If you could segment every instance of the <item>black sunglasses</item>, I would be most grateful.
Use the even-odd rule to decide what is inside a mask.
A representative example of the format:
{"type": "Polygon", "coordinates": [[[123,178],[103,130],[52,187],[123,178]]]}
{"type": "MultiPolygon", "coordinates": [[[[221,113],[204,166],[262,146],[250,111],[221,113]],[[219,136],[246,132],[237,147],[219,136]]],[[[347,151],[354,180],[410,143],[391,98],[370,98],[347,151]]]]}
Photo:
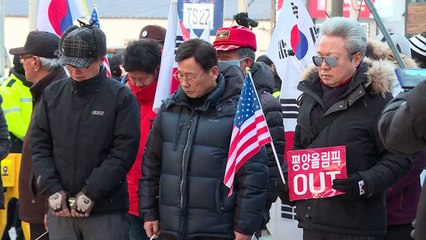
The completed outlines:
{"type": "MultiPolygon", "coordinates": [[[[325,57],[315,56],[314,56],[313,55],[312,60],[315,66],[320,67],[324,61],[328,66],[333,68],[337,66],[337,62],[339,58],[327,56],[325,57]]],[[[359,51],[355,51],[357,52],[350,53],[348,57],[351,61],[351,56],[357,53],[359,51]]]]}

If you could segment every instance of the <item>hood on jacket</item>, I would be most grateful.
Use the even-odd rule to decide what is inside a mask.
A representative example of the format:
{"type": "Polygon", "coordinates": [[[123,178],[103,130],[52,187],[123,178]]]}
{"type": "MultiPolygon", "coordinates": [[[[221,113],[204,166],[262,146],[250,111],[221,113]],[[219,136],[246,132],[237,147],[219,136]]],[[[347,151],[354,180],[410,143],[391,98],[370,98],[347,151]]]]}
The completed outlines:
{"type": "MultiPolygon", "coordinates": [[[[383,95],[388,92],[391,92],[395,82],[397,81],[395,71],[396,65],[392,62],[386,59],[374,60],[364,57],[363,61],[359,68],[368,67],[366,73],[367,77],[365,82],[364,87],[370,86],[371,84],[372,91],[371,93],[383,95]]],[[[318,78],[317,67],[311,64],[301,75],[300,81],[307,80],[313,80],[318,78]]]]}
{"type": "MultiPolygon", "coordinates": [[[[374,40],[370,40],[367,42],[367,46],[366,57],[376,60],[382,59],[386,59],[392,62],[396,65],[399,66],[399,65],[392,51],[388,45],[389,44],[380,41],[374,40]]],[[[418,66],[414,59],[410,57],[403,54],[400,54],[401,57],[407,68],[418,68],[418,66]]]]}

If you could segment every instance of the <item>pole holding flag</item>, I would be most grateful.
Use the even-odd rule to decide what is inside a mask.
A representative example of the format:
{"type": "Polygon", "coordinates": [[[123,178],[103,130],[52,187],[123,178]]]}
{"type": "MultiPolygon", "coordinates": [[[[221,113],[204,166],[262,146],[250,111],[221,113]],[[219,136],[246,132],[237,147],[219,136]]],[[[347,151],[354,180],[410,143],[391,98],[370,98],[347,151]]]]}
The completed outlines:
{"type": "MultiPolygon", "coordinates": [[[[234,178],[236,173],[242,166],[246,162],[253,156],[260,151],[261,147],[267,143],[272,143],[272,140],[266,121],[252,78],[251,73],[247,70],[246,78],[244,82],[237,108],[237,111],[234,120],[234,124],[230,144],[225,174],[223,183],[230,189],[228,195],[231,196],[233,191],[234,178]]],[[[272,144],[271,144],[276,159],[278,163],[278,160],[275,149],[272,144]]],[[[282,170],[280,172],[283,179],[282,170]]],[[[280,162],[278,166],[281,166],[280,162]]]]}
{"type": "MultiPolygon", "coordinates": [[[[89,22],[91,25],[95,26],[100,29],[100,24],[98,11],[95,3],[94,5],[91,16],[89,22]]],[[[106,55],[103,60],[103,66],[104,66],[106,70],[106,74],[108,77],[112,77],[108,59],[106,55]]]]}

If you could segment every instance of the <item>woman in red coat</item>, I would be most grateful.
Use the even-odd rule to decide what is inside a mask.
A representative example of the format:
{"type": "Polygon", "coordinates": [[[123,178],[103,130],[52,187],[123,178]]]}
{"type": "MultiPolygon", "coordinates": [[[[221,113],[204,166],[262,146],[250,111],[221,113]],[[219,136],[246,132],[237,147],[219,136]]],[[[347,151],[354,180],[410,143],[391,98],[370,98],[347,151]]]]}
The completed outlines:
{"type": "Polygon", "coordinates": [[[139,218],[138,207],[138,182],[142,175],[141,172],[142,157],[144,152],[146,141],[157,113],[152,111],[161,59],[160,50],[156,42],[143,40],[145,41],[136,41],[129,44],[124,53],[123,62],[123,68],[127,71],[126,84],[131,90],[138,100],[140,105],[140,143],[137,157],[132,167],[127,176],[130,205],[129,212],[131,220],[130,233],[129,235],[131,240],[149,239],[146,235],[143,226],[143,220],[139,218]]]}

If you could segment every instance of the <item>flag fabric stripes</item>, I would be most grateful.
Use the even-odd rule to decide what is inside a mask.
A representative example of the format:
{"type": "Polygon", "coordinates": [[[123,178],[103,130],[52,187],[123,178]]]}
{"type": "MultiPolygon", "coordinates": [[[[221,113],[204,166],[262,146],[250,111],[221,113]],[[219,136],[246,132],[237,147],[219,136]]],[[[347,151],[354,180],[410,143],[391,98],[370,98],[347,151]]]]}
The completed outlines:
{"type": "Polygon", "coordinates": [[[258,152],[259,152],[262,146],[272,141],[266,121],[254,85],[250,72],[248,72],[243,86],[238,104],[237,111],[234,120],[234,124],[231,138],[227,164],[223,183],[230,189],[228,196],[232,196],[235,175],[242,165],[258,152]]]}
{"type": "MultiPolygon", "coordinates": [[[[157,86],[153,106],[153,111],[157,112],[161,105],[163,100],[167,98],[178,88],[179,82],[175,79],[173,79],[173,73],[177,71],[177,64],[175,61],[175,52],[180,45],[186,39],[183,36],[181,24],[178,17],[177,10],[177,0],[171,0],[171,4],[169,10],[168,23],[162,55],[159,74],[157,86]]],[[[189,31],[187,36],[189,39],[189,31]]]]}
{"type": "MultiPolygon", "coordinates": [[[[99,15],[96,7],[94,7],[90,18],[89,23],[94,25],[95,26],[100,29],[101,28],[99,19],[99,15]]],[[[108,77],[112,77],[108,59],[106,55],[103,60],[103,66],[104,66],[106,70],[106,74],[108,77]]]]}

